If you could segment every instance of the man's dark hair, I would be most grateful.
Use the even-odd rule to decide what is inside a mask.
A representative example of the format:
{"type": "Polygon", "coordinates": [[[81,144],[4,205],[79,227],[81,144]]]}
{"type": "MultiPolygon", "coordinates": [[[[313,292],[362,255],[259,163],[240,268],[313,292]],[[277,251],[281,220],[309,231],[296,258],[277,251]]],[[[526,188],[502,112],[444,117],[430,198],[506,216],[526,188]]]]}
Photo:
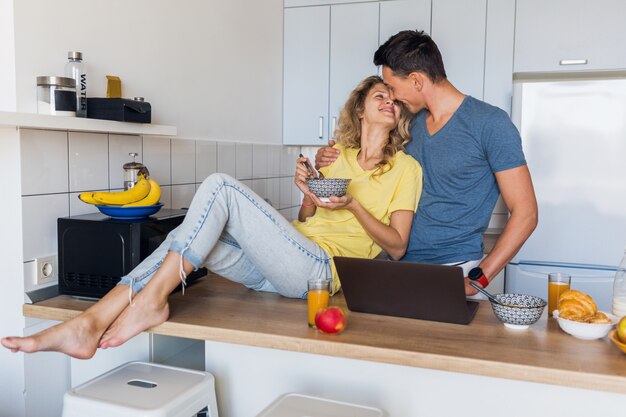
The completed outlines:
{"type": "Polygon", "coordinates": [[[430,36],[423,31],[409,30],[405,30],[394,35],[378,48],[374,55],[374,64],[378,66],[382,65],[390,68],[394,73],[405,76],[413,72],[419,71],[424,73],[435,83],[446,79],[446,75],[441,54],[437,46],[430,36]]]}

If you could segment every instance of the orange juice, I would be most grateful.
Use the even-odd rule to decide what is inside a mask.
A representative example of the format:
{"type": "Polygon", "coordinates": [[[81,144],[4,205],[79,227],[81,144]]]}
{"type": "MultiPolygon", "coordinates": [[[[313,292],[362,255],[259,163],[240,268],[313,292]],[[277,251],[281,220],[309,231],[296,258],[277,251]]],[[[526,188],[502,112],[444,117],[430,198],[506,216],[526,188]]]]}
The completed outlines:
{"type": "Polygon", "coordinates": [[[549,282],[548,291],[548,312],[549,316],[552,316],[552,312],[557,308],[558,299],[562,293],[570,289],[570,284],[565,282],[549,282]]]}
{"type": "Polygon", "coordinates": [[[308,300],[308,323],[310,327],[315,327],[315,316],[318,311],[319,310],[328,306],[329,298],[329,291],[326,289],[314,289],[308,291],[307,302],[308,300]]]}

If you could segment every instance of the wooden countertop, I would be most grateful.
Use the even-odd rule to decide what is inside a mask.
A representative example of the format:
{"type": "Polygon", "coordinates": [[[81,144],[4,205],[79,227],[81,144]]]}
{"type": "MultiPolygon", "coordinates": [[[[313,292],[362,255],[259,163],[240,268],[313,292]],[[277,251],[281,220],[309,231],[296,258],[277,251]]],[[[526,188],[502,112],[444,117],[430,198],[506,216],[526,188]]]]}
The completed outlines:
{"type": "MultiPolygon", "coordinates": [[[[149,330],[156,334],[215,341],[357,359],[424,368],[559,385],[626,394],[626,356],[606,338],[593,341],[579,340],[561,331],[554,319],[547,319],[546,314],[526,331],[516,331],[505,328],[494,315],[488,302],[482,302],[474,321],[468,326],[349,312],[341,293],[331,299],[331,304],[341,307],[348,313],[346,330],[341,335],[326,335],[308,328],[306,301],[286,298],[270,293],[259,293],[211,274],[189,288],[184,296],[178,292],[170,297],[171,316],[168,321],[149,330]]],[[[24,316],[54,320],[69,320],[94,303],[65,296],[58,296],[42,302],[24,305],[24,316]]]]}

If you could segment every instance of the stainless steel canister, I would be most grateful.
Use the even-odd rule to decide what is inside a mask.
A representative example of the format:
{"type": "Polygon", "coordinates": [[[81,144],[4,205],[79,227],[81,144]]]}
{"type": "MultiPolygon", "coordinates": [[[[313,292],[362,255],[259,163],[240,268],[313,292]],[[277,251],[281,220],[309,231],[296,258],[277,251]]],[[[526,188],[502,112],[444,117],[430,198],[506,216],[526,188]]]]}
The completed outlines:
{"type": "Polygon", "coordinates": [[[64,116],[76,116],[76,95],[75,80],[71,78],[51,76],[39,76],[37,79],[37,109],[39,114],[44,114],[64,116]]]}

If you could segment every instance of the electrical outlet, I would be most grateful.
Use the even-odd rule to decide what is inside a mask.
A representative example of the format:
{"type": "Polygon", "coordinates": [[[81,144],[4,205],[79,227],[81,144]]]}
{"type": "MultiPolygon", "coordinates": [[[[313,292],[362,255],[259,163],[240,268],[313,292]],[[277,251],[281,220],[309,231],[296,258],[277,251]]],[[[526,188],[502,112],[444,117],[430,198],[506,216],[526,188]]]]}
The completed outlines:
{"type": "Polygon", "coordinates": [[[45,257],[35,259],[35,275],[34,284],[39,285],[48,283],[56,281],[58,276],[58,264],[56,255],[45,257]]]}

